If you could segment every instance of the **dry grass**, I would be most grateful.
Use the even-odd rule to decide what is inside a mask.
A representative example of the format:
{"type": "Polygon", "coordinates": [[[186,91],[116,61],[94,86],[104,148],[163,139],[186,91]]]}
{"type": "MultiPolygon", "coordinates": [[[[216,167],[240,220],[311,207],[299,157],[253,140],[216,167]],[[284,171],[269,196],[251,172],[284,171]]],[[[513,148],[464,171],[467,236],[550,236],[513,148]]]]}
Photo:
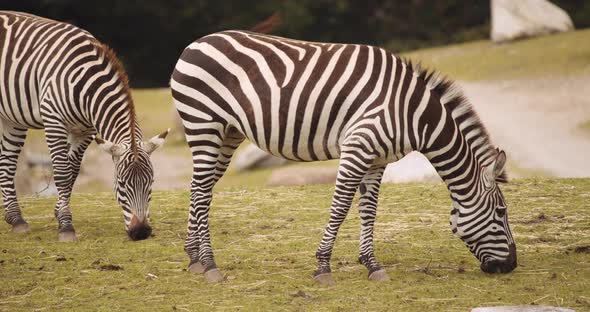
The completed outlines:
{"type": "Polygon", "coordinates": [[[187,259],[183,251],[188,199],[187,192],[156,192],[151,208],[155,236],[145,241],[133,242],[125,238],[121,210],[109,194],[75,194],[72,203],[75,222],[80,240],[72,244],[57,243],[56,223],[52,215],[53,198],[23,199],[24,212],[32,227],[32,233],[25,235],[14,235],[5,224],[0,235],[0,310],[174,310],[178,311],[221,310],[323,311],[342,310],[465,311],[475,306],[509,304],[540,304],[571,307],[581,310],[590,309],[590,256],[586,246],[590,246],[590,179],[571,180],[518,180],[503,188],[510,206],[510,216],[519,254],[519,266],[514,273],[505,275],[488,275],[481,272],[476,261],[458,239],[453,238],[448,227],[448,212],[450,205],[447,192],[442,184],[388,184],[383,187],[376,231],[377,255],[389,273],[393,281],[383,284],[370,283],[366,278],[367,271],[356,262],[358,243],[358,214],[353,209],[338,238],[333,259],[333,272],[338,285],[330,290],[312,284],[311,274],[315,266],[314,254],[327,218],[332,186],[315,186],[280,188],[227,187],[216,190],[211,219],[212,236],[218,262],[227,280],[219,285],[207,285],[201,277],[186,273],[187,259]]]}

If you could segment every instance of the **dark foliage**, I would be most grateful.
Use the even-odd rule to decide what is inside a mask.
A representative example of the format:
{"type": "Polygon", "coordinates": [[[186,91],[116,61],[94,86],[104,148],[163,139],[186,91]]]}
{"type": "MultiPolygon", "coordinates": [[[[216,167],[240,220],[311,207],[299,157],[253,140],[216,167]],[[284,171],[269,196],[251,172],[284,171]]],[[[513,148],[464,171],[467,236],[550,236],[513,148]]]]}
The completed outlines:
{"type": "MultiPolygon", "coordinates": [[[[0,9],[22,11],[74,24],[89,31],[116,51],[126,67],[134,87],[166,86],[172,69],[184,47],[201,36],[224,29],[260,29],[278,35],[317,41],[364,43],[385,46],[394,51],[402,51],[436,45],[486,38],[489,33],[490,8],[489,1],[457,0],[436,1],[418,0],[369,0],[365,1],[343,0],[291,0],[273,1],[269,0],[249,1],[228,0],[224,1],[189,0],[105,0],[97,1],[83,0],[0,0],[0,9]]],[[[590,1],[578,0],[552,0],[569,12],[578,28],[590,27],[590,1]]]]}

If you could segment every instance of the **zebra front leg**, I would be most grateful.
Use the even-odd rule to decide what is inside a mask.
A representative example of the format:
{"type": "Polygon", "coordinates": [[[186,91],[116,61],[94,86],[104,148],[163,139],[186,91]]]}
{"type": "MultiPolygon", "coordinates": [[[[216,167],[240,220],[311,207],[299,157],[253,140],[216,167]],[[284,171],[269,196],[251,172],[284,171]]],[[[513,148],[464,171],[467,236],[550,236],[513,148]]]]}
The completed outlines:
{"type": "Polygon", "coordinates": [[[369,274],[369,279],[373,281],[389,281],[388,275],[381,267],[375,258],[374,251],[373,232],[376,215],[379,192],[381,181],[385,166],[372,167],[362,181],[359,188],[360,196],[358,206],[361,222],[359,252],[359,262],[367,267],[369,274]]]}
{"type": "Polygon", "coordinates": [[[373,159],[367,156],[360,146],[349,146],[344,148],[341,154],[339,168],[331,208],[330,218],[319,247],[316,253],[316,257],[318,261],[318,267],[314,274],[314,279],[317,283],[325,285],[334,285],[335,283],[331,275],[330,261],[337,233],[349,210],[357,188],[371,166],[373,159]]]}
{"type": "Polygon", "coordinates": [[[72,176],[73,172],[70,163],[69,153],[71,145],[68,142],[68,132],[63,125],[53,122],[44,120],[47,145],[48,145],[52,160],[54,181],[58,192],[58,199],[55,208],[55,213],[58,223],[58,238],[60,242],[68,242],[76,240],[75,230],[72,221],[72,215],[69,203],[71,194],[73,181],[72,176]]]}
{"type": "Polygon", "coordinates": [[[73,187],[78,176],[79,175],[81,163],[86,150],[95,137],[95,130],[88,130],[90,131],[73,134],[69,135],[69,142],[70,144],[68,154],[68,158],[70,170],[70,182],[66,185],[70,188],[66,191],[71,194],[73,187]]]}
{"type": "Polygon", "coordinates": [[[17,198],[14,181],[17,165],[18,158],[26,138],[27,129],[12,126],[8,121],[0,121],[2,128],[2,136],[0,154],[0,187],[2,194],[5,211],[5,221],[12,226],[13,233],[24,233],[30,231],[29,226],[22,216],[22,212],[18,203],[17,198]]]}
{"type": "Polygon", "coordinates": [[[212,196],[212,191],[214,186],[223,175],[228,167],[234,152],[244,139],[241,134],[234,132],[230,132],[224,140],[217,152],[215,147],[208,146],[206,147],[193,147],[193,176],[191,184],[191,203],[189,217],[187,237],[185,247],[187,253],[190,259],[189,268],[189,272],[194,273],[204,273],[205,277],[208,282],[221,282],[223,278],[222,274],[215,264],[213,252],[210,240],[208,217],[212,196]]]}

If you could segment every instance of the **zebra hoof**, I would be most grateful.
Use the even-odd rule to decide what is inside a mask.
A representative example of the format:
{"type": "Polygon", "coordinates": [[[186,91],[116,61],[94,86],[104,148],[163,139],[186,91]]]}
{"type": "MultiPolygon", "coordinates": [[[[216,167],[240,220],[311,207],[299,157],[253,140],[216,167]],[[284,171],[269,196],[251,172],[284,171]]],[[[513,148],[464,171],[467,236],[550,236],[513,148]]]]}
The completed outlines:
{"type": "Polygon", "coordinates": [[[214,268],[204,272],[204,276],[207,282],[210,283],[219,283],[223,281],[224,280],[223,276],[221,272],[218,268],[214,268]]]}
{"type": "Polygon", "coordinates": [[[198,261],[189,265],[188,271],[191,273],[193,273],[200,274],[205,272],[205,268],[200,261],[198,261]]]}
{"type": "Polygon", "coordinates": [[[315,283],[319,285],[326,286],[333,286],[336,284],[330,273],[322,273],[317,275],[313,278],[315,283]]]}
{"type": "Polygon", "coordinates": [[[19,223],[12,226],[12,232],[15,233],[26,233],[30,231],[30,227],[29,226],[26,222],[21,222],[23,223],[19,223]]]}
{"type": "Polygon", "coordinates": [[[381,269],[371,273],[368,275],[369,280],[377,282],[386,282],[391,280],[385,270],[381,269]]]}
{"type": "Polygon", "coordinates": [[[58,238],[59,242],[72,242],[77,240],[75,232],[71,231],[67,231],[69,232],[59,232],[58,234],[58,238]]]}

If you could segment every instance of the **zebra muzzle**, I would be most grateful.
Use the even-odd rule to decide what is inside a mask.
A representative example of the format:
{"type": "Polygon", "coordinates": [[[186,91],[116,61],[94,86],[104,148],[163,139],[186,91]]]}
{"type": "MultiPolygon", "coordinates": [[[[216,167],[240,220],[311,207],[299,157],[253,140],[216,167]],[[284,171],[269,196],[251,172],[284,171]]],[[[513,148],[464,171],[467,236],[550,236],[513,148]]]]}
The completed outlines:
{"type": "Polygon", "coordinates": [[[496,260],[496,259],[485,261],[482,263],[480,267],[483,272],[490,273],[508,273],[512,271],[517,267],[517,263],[516,248],[514,244],[510,244],[509,247],[509,257],[505,260],[496,260]]]}
{"type": "Polygon", "coordinates": [[[127,232],[130,238],[135,241],[139,240],[143,240],[147,238],[151,235],[152,229],[148,223],[147,218],[141,221],[134,215],[133,215],[129,226],[127,232]]]}

